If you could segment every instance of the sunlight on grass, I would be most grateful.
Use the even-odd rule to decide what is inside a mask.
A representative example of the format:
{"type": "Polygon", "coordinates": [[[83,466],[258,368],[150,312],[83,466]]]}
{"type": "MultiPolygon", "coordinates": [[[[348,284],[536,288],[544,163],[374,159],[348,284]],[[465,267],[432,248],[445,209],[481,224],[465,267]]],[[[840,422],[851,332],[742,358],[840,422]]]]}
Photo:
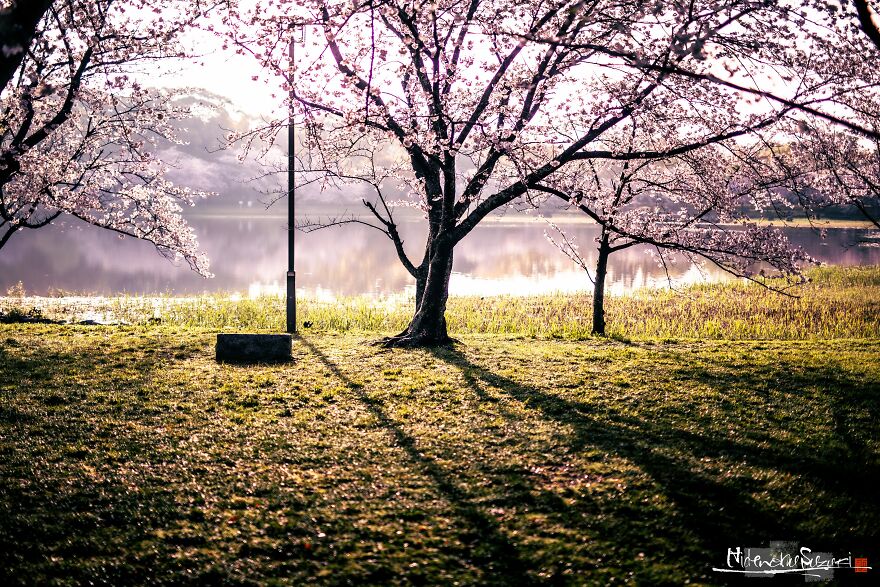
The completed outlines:
{"type": "Polygon", "coordinates": [[[880,346],[877,341],[710,341],[520,340],[498,335],[465,335],[455,348],[387,351],[367,344],[372,334],[307,333],[295,342],[293,365],[229,366],[213,360],[214,333],[166,325],[99,327],[16,324],[0,326],[0,578],[6,571],[33,584],[103,584],[294,585],[316,583],[371,585],[415,584],[472,585],[571,584],[604,587],[614,581],[643,585],[720,584],[710,567],[721,565],[729,545],[781,538],[858,552],[876,541],[878,526],[880,346]]]}
{"type": "MultiPolygon", "coordinates": [[[[819,268],[808,273],[811,281],[793,291],[799,297],[787,297],[767,290],[753,283],[724,282],[690,286],[680,291],[645,289],[626,296],[605,298],[608,336],[620,338],[666,337],[743,340],[748,339],[796,339],[871,338],[880,336],[880,267],[819,268]]],[[[285,324],[283,299],[276,297],[242,298],[218,294],[184,298],[171,296],[148,297],[126,296],[102,298],[2,298],[0,310],[15,308],[26,314],[37,302],[45,316],[77,320],[97,316],[130,324],[159,323],[176,326],[222,330],[281,331],[285,324]]],[[[580,339],[590,337],[592,296],[586,294],[558,295],[531,297],[453,297],[449,300],[447,318],[451,334],[498,334],[547,338],[580,339]]],[[[298,328],[318,331],[386,333],[403,330],[410,319],[414,301],[400,297],[374,298],[363,296],[332,300],[298,299],[298,328]]]]}
{"type": "Polygon", "coordinates": [[[301,584],[332,579],[342,584],[570,584],[604,586],[621,577],[636,585],[719,584],[710,566],[721,563],[727,546],[760,536],[754,547],[778,538],[854,551],[876,542],[880,518],[873,489],[880,481],[880,426],[878,420],[880,269],[818,269],[797,300],[779,296],[751,284],[717,284],[692,287],[681,293],[657,290],[609,300],[610,339],[588,338],[590,297],[451,299],[448,322],[461,343],[449,348],[388,351],[366,344],[410,318],[407,301],[352,298],[333,303],[303,300],[299,309],[303,335],[294,341],[293,364],[236,366],[214,361],[218,329],[280,330],[284,308],[279,298],[63,298],[34,311],[35,298],[4,298],[19,318],[109,316],[128,325],[0,324],[0,569],[42,584],[177,584],[184,575],[197,584],[301,584]],[[777,338],[781,340],[700,340],[696,338],[777,338]]]}

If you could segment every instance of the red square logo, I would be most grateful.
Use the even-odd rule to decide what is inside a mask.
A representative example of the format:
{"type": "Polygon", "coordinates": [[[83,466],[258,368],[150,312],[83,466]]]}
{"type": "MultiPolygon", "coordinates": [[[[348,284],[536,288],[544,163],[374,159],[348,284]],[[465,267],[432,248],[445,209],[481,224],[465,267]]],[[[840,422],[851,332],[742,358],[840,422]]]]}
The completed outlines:
{"type": "Polygon", "coordinates": [[[854,573],[867,573],[868,569],[868,558],[855,558],[854,565],[855,568],[854,573]]]}

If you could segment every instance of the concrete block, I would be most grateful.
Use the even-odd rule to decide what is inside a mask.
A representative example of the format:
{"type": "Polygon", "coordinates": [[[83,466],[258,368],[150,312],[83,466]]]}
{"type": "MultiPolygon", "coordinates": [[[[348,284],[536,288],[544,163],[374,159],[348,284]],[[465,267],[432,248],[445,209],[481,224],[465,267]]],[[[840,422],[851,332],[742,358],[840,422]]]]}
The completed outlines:
{"type": "Polygon", "coordinates": [[[292,340],[290,334],[252,334],[230,333],[217,335],[216,352],[216,360],[220,362],[249,364],[258,363],[274,363],[291,361],[292,340]]]}

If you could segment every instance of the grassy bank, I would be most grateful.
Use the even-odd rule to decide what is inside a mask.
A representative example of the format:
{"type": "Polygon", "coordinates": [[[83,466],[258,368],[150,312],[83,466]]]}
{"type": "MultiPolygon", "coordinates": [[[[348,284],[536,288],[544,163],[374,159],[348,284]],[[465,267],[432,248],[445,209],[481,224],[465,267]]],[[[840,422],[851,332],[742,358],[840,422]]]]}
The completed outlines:
{"type": "MultiPolygon", "coordinates": [[[[791,291],[797,298],[776,294],[756,284],[730,282],[691,286],[679,291],[660,289],[642,289],[631,295],[605,298],[609,336],[620,338],[662,337],[740,340],[788,339],[880,338],[880,267],[854,268],[819,268],[808,273],[810,282],[791,291]]],[[[217,295],[188,298],[163,297],[65,298],[0,298],[0,310],[16,307],[25,313],[36,305],[48,317],[81,319],[96,316],[138,324],[160,323],[191,328],[282,331],[285,323],[283,300],[278,298],[240,299],[217,295]]],[[[449,300],[447,319],[452,334],[498,334],[548,338],[577,339],[589,338],[592,297],[587,294],[530,297],[454,297],[449,300]]],[[[326,301],[304,298],[298,304],[299,325],[309,323],[314,332],[396,332],[403,329],[412,315],[413,301],[398,298],[374,299],[360,297],[326,301]]]]}
{"type": "Polygon", "coordinates": [[[463,335],[461,345],[447,350],[383,351],[364,343],[369,334],[308,333],[294,345],[295,365],[238,367],[213,362],[213,333],[190,328],[0,325],[0,574],[3,584],[306,584],[644,584],[722,583],[712,566],[723,566],[728,546],[766,546],[769,540],[793,540],[819,551],[876,557],[880,529],[880,341],[566,341],[463,335]]]}

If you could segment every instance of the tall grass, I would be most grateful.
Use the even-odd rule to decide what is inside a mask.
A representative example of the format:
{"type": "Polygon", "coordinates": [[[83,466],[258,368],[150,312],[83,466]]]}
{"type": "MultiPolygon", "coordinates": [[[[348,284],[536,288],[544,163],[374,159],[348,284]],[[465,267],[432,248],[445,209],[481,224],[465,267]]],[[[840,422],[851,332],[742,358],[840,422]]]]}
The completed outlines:
{"type": "MultiPolygon", "coordinates": [[[[695,285],[678,292],[664,289],[639,290],[630,295],[606,298],[607,331],[610,336],[629,338],[785,339],[880,338],[880,267],[822,268],[809,272],[810,282],[796,290],[796,298],[776,294],[753,283],[730,282],[695,285]]],[[[184,327],[226,330],[279,331],[285,327],[284,299],[273,297],[242,299],[219,294],[188,298],[165,296],[148,298],[131,296],[80,300],[79,306],[64,297],[53,303],[49,297],[39,299],[44,314],[76,319],[97,314],[133,324],[160,323],[184,327]]],[[[447,320],[451,334],[479,333],[574,339],[590,336],[592,297],[586,294],[529,297],[452,297],[448,303],[447,320]]],[[[385,333],[403,330],[412,314],[414,300],[395,297],[385,298],[352,297],[329,301],[298,299],[298,327],[327,331],[360,331],[385,333]]],[[[0,310],[33,305],[35,298],[0,298],[0,310]]]]}
{"type": "MultiPolygon", "coordinates": [[[[665,289],[644,289],[625,296],[606,297],[606,329],[609,336],[629,338],[786,339],[873,338],[880,336],[880,267],[868,268],[823,268],[809,273],[810,282],[794,291],[798,297],[790,297],[772,292],[756,284],[731,282],[695,285],[678,292],[665,289]]],[[[450,329],[455,332],[482,332],[541,337],[580,338],[589,336],[592,312],[592,295],[555,295],[530,298],[502,297],[486,299],[472,298],[451,299],[447,315],[450,329]]]]}

